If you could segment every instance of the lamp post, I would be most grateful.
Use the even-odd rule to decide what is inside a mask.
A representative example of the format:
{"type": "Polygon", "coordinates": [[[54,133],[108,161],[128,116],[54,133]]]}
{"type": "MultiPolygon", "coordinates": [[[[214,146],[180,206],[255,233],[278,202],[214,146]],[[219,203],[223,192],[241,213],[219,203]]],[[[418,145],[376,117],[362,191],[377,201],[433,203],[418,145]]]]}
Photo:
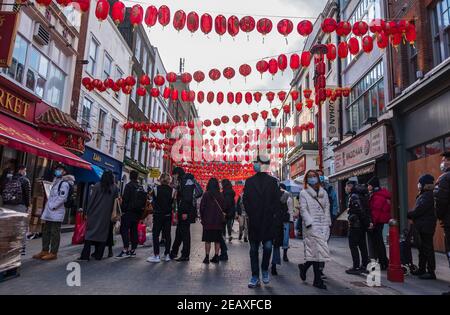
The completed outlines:
{"type": "Polygon", "coordinates": [[[323,99],[325,92],[324,94],[325,85],[325,70],[324,55],[326,55],[328,51],[327,45],[321,44],[319,40],[318,44],[314,45],[311,49],[311,53],[313,54],[314,58],[315,69],[314,73],[315,97],[318,108],[318,121],[317,125],[318,131],[318,138],[319,160],[319,169],[323,172],[323,150],[322,127],[322,102],[327,98],[323,99]]]}

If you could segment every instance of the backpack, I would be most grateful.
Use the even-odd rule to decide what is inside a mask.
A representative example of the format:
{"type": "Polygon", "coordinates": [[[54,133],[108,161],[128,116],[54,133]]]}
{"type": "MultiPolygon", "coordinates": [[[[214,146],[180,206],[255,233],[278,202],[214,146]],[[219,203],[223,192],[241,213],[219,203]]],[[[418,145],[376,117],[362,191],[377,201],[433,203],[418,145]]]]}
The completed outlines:
{"type": "Polygon", "coordinates": [[[15,177],[10,180],[7,180],[5,183],[4,188],[2,192],[2,199],[4,204],[17,205],[22,203],[23,201],[23,195],[22,184],[19,177],[15,177]]]}
{"type": "Polygon", "coordinates": [[[129,208],[130,210],[134,210],[138,209],[139,211],[143,211],[147,204],[148,196],[147,192],[144,189],[142,185],[139,185],[137,189],[135,191],[133,200],[131,200],[131,205],[129,208]]]}
{"type": "Polygon", "coordinates": [[[191,205],[195,208],[195,201],[203,195],[203,191],[199,184],[192,178],[187,178],[182,180],[181,187],[181,202],[186,205],[191,205]]]}
{"type": "Polygon", "coordinates": [[[65,202],[64,203],[64,207],[68,209],[72,209],[76,207],[76,198],[74,192],[74,185],[73,185],[66,181],[62,181],[59,183],[58,190],[58,194],[59,194],[61,187],[62,183],[65,182],[69,185],[69,189],[67,197],[65,202]]]}

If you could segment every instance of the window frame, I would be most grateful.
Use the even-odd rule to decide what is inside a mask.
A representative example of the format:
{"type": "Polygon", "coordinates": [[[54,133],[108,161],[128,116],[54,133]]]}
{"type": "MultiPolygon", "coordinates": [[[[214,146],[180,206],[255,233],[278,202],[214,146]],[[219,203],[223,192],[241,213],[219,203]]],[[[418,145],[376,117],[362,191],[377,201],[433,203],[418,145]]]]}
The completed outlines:
{"type": "Polygon", "coordinates": [[[86,72],[95,77],[97,65],[98,53],[100,45],[100,42],[92,35],[90,40],[88,54],[87,58],[89,62],[87,66],[86,72]],[[91,49],[93,44],[94,44],[96,48],[95,51],[95,59],[92,59],[91,53],[91,49]],[[92,61],[92,65],[91,63],[92,61]]]}

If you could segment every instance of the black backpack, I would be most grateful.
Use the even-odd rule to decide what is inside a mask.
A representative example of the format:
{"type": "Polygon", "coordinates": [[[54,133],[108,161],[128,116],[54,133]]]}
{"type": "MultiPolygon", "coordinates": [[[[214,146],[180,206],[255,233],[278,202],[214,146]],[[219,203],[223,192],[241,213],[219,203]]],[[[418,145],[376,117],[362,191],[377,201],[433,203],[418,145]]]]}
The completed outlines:
{"type": "Polygon", "coordinates": [[[361,205],[362,209],[361,218],[361,222],[364,227],[368,227],[370,223],[370,218],[371,214],[370,207],[370,195],[368,189],[363,185],[358,185],[357,190],[357,194],[359,198],[361,205]]]}
{"type": "Polygon", "coordinates": [[[135,191],[134,194],[132,201],[131,199],[131,204],[130,209],[132,210],[136,210],[143,211],[146,205],[148,199],[148,195],[146,191],[144,189],[142,185],[139,185],[135,191]]]}
{"type": "Polygon", "coordinates": [[[181,203],[184,205],[191,205],[195,208],[195,201],[203,195],[203,191],[201,187],[194,178],[188,177],[183,179],[180,187],[181,191],[181,203]]]}
{"type": "Polygon", "coordinates": [[[68,209],[72,209],[76,207],[76,197],[74,193],[74,185],[73,185],[66,181],[62,181],[59,183],[58,190],[58,194],[59,194],[61,187],[62,183],[65,182],[69,185],[69,189],[68,194],[66,200],[64,204],[64,207],[68,209]]]}

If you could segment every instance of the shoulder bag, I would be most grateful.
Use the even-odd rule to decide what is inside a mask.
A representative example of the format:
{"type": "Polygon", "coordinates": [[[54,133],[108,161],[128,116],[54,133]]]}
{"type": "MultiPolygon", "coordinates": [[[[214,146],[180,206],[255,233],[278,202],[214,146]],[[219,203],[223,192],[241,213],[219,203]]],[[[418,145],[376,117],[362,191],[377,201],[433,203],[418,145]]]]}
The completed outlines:
{"type": "Polygon", "coordinates": [[[219,208],[221,215],[222,221],[225,222],[226,222],[226,215],[225,213],[222,209],[222,208],[216,199],[213,195],[211,195],[215,202],[219,208]]]}

